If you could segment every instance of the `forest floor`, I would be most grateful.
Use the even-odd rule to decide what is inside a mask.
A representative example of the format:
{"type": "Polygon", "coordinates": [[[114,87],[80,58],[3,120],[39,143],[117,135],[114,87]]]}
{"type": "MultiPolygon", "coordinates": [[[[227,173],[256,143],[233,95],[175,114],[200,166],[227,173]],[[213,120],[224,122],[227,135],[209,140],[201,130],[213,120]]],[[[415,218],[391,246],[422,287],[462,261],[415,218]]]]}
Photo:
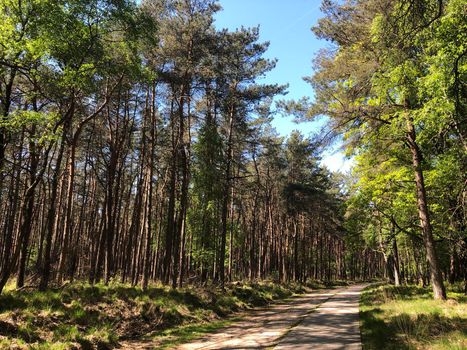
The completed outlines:
{"type": "Polygon", "coordinates": [[[430,287],[424,288],[413,286],[406,286],[396,287],[388,285],[373,285],[364,290],[360,302],[360,313],[363,350],[403,350],[408,349],[445,350],[467,350],[467,297],[463,293],[463,288],[460,284],[448,286],[448,301],[433,300],[433,295],[430,287]]]}
{"type": "Polygon", "coordinates": [[[109,349],[148,340],[156,344],[158,348],[169,348],[231,324],[239,320],[242,315],[239,311],[266,306],[279,300],[285,300],[292,296],[310,292],[311,290],[329,288],[330,284],[310,283],[305,286],[296,284],[282,285],[270,282],[252,283],[237,283],[226,285],[226,291],[222,291],[214,286],[200,288],[188,287],[174,290],[167,287],[151,286],[145,291],[138,287],[115,283],[108,286],[76,283],[43,292],[28,289],[19,291],[14,290],[12,286],[0,295],[0,349],[109,349]]]}
{"type": "Polygon", "coordinates": [[[29,289],[16,292],[11,285],[0,297],[0,349],[168,349],[248,349],[281,349],[336,348],[345,344],[347,349],[360,346],[359,317],[363,350],[396,349],[467,350],[467,300],[460,285],[448,286],[448,301],[433,301],[430,288],[411,286],[397,287],[381,284],[373,284],[361,292],[362,284],[344,288],[345,283],[326,284],[312,283],[305,286],[296,284],[282,285],[270,282],[250,283],[237,282],[227,285],[225,293],[214,286],[202,287],[188,287],[174,290],[164,286],[152,286],[145,291],[138,287],[115,283],[108,286],[76,283],[44,292],[29,289]],[[358,302],[360,294],[360,314],[358,314],[358,302]]]}

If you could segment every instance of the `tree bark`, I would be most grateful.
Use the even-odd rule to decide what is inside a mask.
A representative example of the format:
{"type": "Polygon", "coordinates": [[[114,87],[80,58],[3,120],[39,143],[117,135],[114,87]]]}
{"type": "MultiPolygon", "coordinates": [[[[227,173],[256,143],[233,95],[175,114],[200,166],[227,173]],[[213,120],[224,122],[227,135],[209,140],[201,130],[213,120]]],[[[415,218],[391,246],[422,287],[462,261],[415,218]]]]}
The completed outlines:
{"type": "Polygon", "coordinates": [[[438,262],[429,214],[426,192],[422,167],[422,155],[416,140],[416,134],[414,125],[412,119],[407,119],[407,139],[410,150],[412,154],[412,162],[414,171],[417,195],[418,213],[423,234],[423,238],[427,256],[427,259],[430,266],[430,275],[435,299],[446,300],[446,291],[444,286],[442,274],[438,262]]]}
{"type": "Polygon", "coordinates": [[[56,212],[58,189],[59,179],[61,170],[61,166],[65,145],[66,129],[64,125],[62,140],[61,139],[59,149],[51,183],[51,191],[49,208],[47,214],[47,219],[45,235],[44,234],[45,243],[42,261],[41,274],[41,278],[39,286],[39,290],[43,291],[47,289],[49,283],[51,271],[51,257],[52,241],[56,212]]]}
{"type": "MultiPolygon", "coordinates": [[[[23,208],[23,222],[21,226],[20,233],[22,247],[21,248],[21,252],[17,278],[17,288],[20,288],[24,286],[25,273],[26,267],[27,250],[31,234],[32,226],[32,219],[34,210],[35,190],[38,183],[36,180],[36,174],[38,166],[38,155],[36,151],[37,147],[34,141],[30,141],[29,145],[30,155],[29,186],[25,192],[23,208]]],[[[32,135],[35,135],[35,126],[32,130],[32,135]]]]}
{"type": "Polygon", "coordinates": [[[227,142],[227,155],[225,173],[225,182],[223,191],[222,204],[222,219],[221,217],[222,225],[221,242],[219,258],[219,276],[221,287],[224,290],[225,280],[225,263],[226,243],[228,220],[228,210],[229,196],[231,188],[231,166],[233,158],[233,147],[232,143],[234,123],[235,112],[235,108],[232,106],[229,113],[229,124],[227,142]]]}

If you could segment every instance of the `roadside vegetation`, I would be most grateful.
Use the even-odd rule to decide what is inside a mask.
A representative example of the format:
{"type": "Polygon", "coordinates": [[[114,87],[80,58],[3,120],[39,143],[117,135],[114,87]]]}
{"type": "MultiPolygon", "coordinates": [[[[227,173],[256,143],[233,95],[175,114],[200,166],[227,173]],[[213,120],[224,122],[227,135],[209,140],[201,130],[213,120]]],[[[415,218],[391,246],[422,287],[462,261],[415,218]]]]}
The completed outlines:
{"type": "Polygon", "coordinates": [[[360,310],[363,350],[379,349],[428,349],[432,350],[451,349],[456,350],[467,349],[467,297],[463,294],[461,285],[448,285],[448,301],[434,300],[431,289],[417,286],[408,286],[372,285],[363,291],[360,302],[360,310]]]}
{"type": "Polygon", "coordinates": [[[92,285],[75,283],[60,289],[52,289],[42,292],[34,290],[8,290],[0,296],[0,349],[110,349],[118,346],[119,342],[140,339],[155,341],[162,347],[189,340],[198,335],[226,326],[236,318],[227,318],[236,312],[258,306],[264,306],[276,300],[283,299],[302,293],[311,288],[323,288],[327,286],[319,283],[281,285],[270,282],[252,283],[236,283],[226,285],[225,292],[215,286],[207,287],[188,287],[175,290],[158,285],[151,285],[145,292],[139,287],[115,283],[108,286],[101,284],[92,285]]]}

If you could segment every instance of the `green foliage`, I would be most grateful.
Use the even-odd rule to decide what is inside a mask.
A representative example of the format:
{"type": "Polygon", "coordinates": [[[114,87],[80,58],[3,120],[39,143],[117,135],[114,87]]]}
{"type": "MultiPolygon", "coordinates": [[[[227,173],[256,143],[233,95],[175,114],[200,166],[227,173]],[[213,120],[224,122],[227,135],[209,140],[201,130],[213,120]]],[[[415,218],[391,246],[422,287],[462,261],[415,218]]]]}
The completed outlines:
{"type": "MultiPolygon", "coordinates": [[[[329,134],[343,134],[348,154],[354,156],[355,164],[352,183],[349,187],[346,226],[360,244],[387,254],[392,253],[388,244],[394,236],[408,251],[418,247],[421,240],[417,225],[418,215],[415,180],[407,126],[413,124],[415,140],[422,162],[420,170],[424,177],[431,224],[435,238],[439,239],[438,248],[442,268],[447,269],[446,251],[456,254],[465,250],[467,236],[462,232],[465,210],[461,198],[465,190],[465,111],[467,106],[465,79],[467,61],[465,53],[466,32],[465,4],[457,0],[441,2],[432,0],[383,2],[379,0],[372,0],[365,3],[353,2],[344,3],[329,1],[323,2],[324,17],[314,29],[317,36],[335,43],[335,50],[324,51],[316,58],[316,73],[310,80],[315,89],[316,98],[308,113],[313,116],[329,115],[329,134]]],[[[416,262],[408,261],[414,271],[416,262]]]]}
{"type": "Polygon", "coordinates": [[[56,127],[59,117],[57,113],[47,113],[31,111],[18,110],[10,114],[9,118],[0,121],[0,127],[4,128],[10,132],[21,132],[22,129],[34,127],[36,131],[29,140],[40,145],[44,145],[51,142],[57,141],[59,137],[61,129],[56,127]]]}
{"type": "MultiPolygon", "coordinates": [[[[11,65],[17,65],[20,67],[26,67],[33,62],[42,58],[47,51],[47,45],[44,39],[37,35],[40,30],[41,20],[39,19],[47,14],[52,2],[43,0],[33,0],[22,2],[11,0],[2,0],[0,3],[0,45],[2,48],[0,52],[1,59],[7,62],[11,65]]],[[[2,64],[2,74],[4,69],[2,64]]]]}
{"type": "Polygon", "coordinates": [[[194,238],[196,248],[193,255],[195,261],[202,262],[206,268],[214,260],[215,252],[214,238],[220,222],[220,205],[222,198],[222,190],[224,183],[224,177],[222,155],[222,140],[218,132],[217,126],[213,120],[208,118],[205,124],[200,128],[197,142],[193,145],[194,157],[193,172],[192,205],[189,210],[187,221],[194,238]]]}

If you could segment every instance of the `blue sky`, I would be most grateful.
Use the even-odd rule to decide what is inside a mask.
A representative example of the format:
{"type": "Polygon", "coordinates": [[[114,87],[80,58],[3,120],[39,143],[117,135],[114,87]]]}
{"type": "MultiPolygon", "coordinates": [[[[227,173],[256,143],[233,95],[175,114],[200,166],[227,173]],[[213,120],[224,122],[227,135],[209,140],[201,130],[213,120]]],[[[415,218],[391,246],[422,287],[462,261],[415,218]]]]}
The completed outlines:
{"type": "MultiPolygon", "coordinates": [[[[313,89],[309,84],[303,81],[303,77],[312,75],[312,60],[320,48],[326,47],[326,42],[317,40],[311,32],[311,28],[321,16],[319,9],[321,0],[219,0],[223,10],[216,15],[215,25],[219,28],[226,28],[234,30],[242,26],[249,27],[260,26],[260,33],[261,41],[270,41],[270,47],[265,57],[278,59],[277,67],[273,71],[269,72],[264,82],[270,83],[289,84],[288,93],[284,98],[289,99],[298,99],[303,96],[313,97],[313,89]]],[[[287,135],[296,128],[306,134],[317,131],[319,127],[314,123],[294,124],[291,119],[277,116],[272,124],[280,134],[287,135]]],[[[331,151],[324,155],[323,162],[327,167],[334,171],[339,170],[347,171],[351,163],[345,160],[341,153],[331,151]]]]}

